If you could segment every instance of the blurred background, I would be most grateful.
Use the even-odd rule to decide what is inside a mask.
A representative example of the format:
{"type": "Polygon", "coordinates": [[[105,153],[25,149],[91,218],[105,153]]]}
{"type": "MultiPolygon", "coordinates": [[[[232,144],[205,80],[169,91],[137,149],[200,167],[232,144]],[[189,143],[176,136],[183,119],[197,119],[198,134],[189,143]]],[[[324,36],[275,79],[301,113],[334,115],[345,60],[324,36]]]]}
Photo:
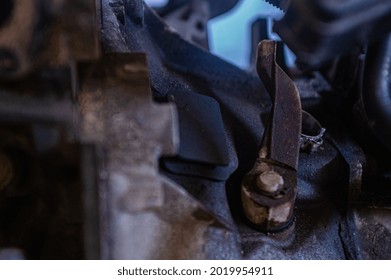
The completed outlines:
{"type": "MultiPolygon", "coordinates": [[[[278,19],[282,17],[283,12],[263,0],[240,0],[234,8],[228,12],[222,15],[212,19],[208,23],[209,48],[211,52],[225,60],[241,68],[246,69],[250,68],[251,46],[251,25],[259,18],[265,18],[278,19]]],[[[145,0],[146,3],[153,7],[163,7],[169,0],[145,0]]],[[[272,33],[268,35],[274,39],[278,39],[277,35],[272,33]]]]}

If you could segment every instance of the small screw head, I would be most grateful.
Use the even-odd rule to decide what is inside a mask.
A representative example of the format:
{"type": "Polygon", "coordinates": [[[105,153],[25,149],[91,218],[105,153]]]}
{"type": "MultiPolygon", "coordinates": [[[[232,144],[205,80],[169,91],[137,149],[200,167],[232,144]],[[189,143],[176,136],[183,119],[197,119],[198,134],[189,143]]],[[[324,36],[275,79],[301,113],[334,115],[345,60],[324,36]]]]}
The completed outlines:
{"type": "Polygon", "coordinates": [[[279,190],[284,185],[284,181],[281,175],[278,173],[274,171],[267,171],[257,176],[256,180],[256,184],[258,188],[262,191],[269,193],[273,193],[279,190]]]}

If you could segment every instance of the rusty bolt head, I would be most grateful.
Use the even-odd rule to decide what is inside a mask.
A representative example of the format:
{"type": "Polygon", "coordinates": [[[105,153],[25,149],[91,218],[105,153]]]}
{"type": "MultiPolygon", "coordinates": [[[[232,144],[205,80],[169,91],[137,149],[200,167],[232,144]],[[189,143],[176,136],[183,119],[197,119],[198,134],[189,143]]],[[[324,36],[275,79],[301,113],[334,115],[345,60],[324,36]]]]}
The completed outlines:
{"type": "Polygon", "coordinates": [[[241,197],[244,214],[250,224],[255,228],[264,232],[278,232],[288,228],[292,224],[293,218],[293,213],[296,194],[295,188],[291,187],[296,185],[296,181],[293,172],[292,175],[288,169],[284,174],[284,180],[278,172],[269,170],[264,172],[259,175],[249,174],[244,177],[241,187],[241,197]],[[280,192],[283,188],[284,192],[280,192]]]}
{"type": "Polygon", "coordinates": [[[278,173],[274,171],[266,171],[259,175],[256,179],[256,184],[258,188],[262,191],[270,193],[273,193],[279,190],[280,190],[284,183],[282,176],[278,173]]]}

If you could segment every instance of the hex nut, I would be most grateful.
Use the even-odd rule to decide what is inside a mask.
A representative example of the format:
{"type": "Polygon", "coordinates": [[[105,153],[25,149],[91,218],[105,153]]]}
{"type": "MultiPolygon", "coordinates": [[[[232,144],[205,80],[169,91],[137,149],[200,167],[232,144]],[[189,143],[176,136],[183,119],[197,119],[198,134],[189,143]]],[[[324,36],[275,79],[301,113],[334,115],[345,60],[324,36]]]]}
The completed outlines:
{"type": "Polygon", "coordinates": [[[293,214],[296,196],[296,192],[294,188],[285,188],[283,178],[279,173],[272,171],[266,171],[260,175],[252,174],[247,175],[242,182],[241,187],[241,199],[243,212],[250,225],[260,231],[269,233],[282,231],[288,228],[292,221],[294,216],[293,214]],[[284,186],[284,192],[280,195],[276,196],[275,193],[280,191],[284,186]],[[262,183],[261,188],[257,185],[262,183]]]}

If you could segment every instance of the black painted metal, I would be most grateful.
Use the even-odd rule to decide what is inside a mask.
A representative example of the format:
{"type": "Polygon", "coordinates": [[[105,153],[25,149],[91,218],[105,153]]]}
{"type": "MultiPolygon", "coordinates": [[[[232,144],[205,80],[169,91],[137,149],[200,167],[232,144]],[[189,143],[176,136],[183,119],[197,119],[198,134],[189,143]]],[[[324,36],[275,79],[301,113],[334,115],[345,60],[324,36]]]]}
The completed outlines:
{"type": "Polygon", "coordinates": [[[298,61],[303,68],[315,68],[323,65],[340,55],[345,55],[357,47],[382,37],[391,30],[391,2],[380,0],[371,1],[367,0],[332,1],[326,0],[305,0],[301,1],[292,1],[283,19],[277,22],[274,28],[291,50],[297,55],[298,61]]]}

